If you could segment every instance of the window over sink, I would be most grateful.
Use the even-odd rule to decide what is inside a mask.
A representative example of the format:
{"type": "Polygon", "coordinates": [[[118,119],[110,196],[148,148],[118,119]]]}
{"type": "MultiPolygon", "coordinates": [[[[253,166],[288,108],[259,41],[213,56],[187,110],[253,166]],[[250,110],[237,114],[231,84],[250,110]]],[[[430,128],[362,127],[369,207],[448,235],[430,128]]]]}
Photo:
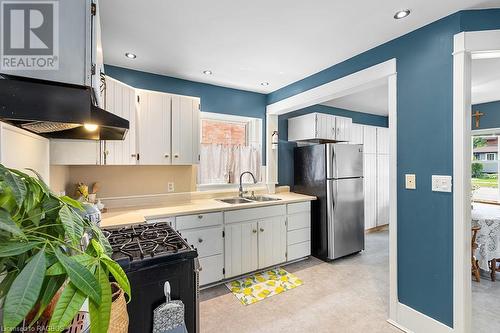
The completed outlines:
{"type": "MultiPolygon", "coordinates": [[[[239,183],[239,177],[242,172],[249,171],[254,174],[258,182],[263,180],[262,169],[262,119],[214,113],[200,112],[200,119],[201,123],[200,130],[200,162],[198,170],[198,190],[211,189],[219,187],[232,187],[239,183]]],[[[245,175],[242,183],[254,183],[250,175],[245,175]]]]}

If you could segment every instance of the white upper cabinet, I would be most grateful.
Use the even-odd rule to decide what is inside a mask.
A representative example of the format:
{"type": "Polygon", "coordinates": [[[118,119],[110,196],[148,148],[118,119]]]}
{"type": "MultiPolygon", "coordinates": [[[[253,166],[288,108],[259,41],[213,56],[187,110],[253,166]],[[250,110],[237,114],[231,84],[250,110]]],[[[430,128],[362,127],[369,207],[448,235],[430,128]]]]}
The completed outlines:
{"type": "Polygon", "coordinates": [[[377,128],[373,126],[365,126],[363,127],[364,131],[363,136],[364,136],[363,140],[364,146],[364,153],[367,154],[376,154],[377,152],[377,128]]]}
{"type": "Polygon", "coordinates": [[[171,148],[171,135],[172,119],[171,94],[142,90],[138,90],[138,95],[138,134],[139,152],[140,156],[139,160],[139,164],[144,165],[166,165],[171,164],[172,159],[171,148]]]}
{"type": "Polygon", "coordinates": [[[389,154],[389,130],[388,128],[378,127],[377,129],[376,127],[377,135],[377,153],[380,154],[389,154]]]}
{"type": "Polygon", "coordinates": [[[41,175],[44,181],[48,184],[49,180],[49,140],[19,128],[4,123],[0,123],[0,163],[9,168],[19,169],[24,172],[29,173],[26,168],[33,169],[41,175]]]}
{"type": "Polygon", "coordinates": [[[101,164],[100,153],[100,141],[90,140],[79,140],[57,139],[50,139],[50,164],[55,165],[97,165],[101,164]]]}
{"type": "Polygon", "coordinates": [[[136,90],[128,85],[108,77],[107,76],[104,102],[106,110],[129,121],[129,130],[124,140],[105,141],[103,151],[103,163],[107,165],[133,165],[137,164],[137,155],[138,151],[136,145],[136,90]]]}
{"type": "Polygon", "coordinates": [[[364,140],[363,139],[364,135],[363,134],[364,130],[363,125],[357,124],[352,124],[351,129],[351,136],[350,143],[353,144],[364,144],[364,140]]]}
{"type": "Polygon", "coordinates": [[[295,141],[317,140],[338,141],[349,141],[351,137],[351,133],[352,119],[350,118],[335,116],[329,114],[317,113],[312,113],[288,119],[288,141],[295,141]]]}
{"type": "Polygon", "coordinates": [[[197,164],[199,160],[199,108],[200,102],[199,98],[189,97],[184,96],[172,95],[172,164],[179,165],[184,165],[197,164]]]}

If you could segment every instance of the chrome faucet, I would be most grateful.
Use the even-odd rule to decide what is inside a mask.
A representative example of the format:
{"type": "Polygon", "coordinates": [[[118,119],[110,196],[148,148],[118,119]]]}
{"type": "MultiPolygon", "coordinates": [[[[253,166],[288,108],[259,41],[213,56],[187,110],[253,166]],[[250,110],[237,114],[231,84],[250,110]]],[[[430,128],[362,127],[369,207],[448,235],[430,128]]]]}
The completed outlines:
{"type": "Polygon", "coordinates": [[[244,191],[243,190],[242,183],[242,179],[245,174],[248,174],[252,176],[255,185],[257,182],[257,181],[255,177],[252,172],[248,171],[244,171],[246,172],[241,173],[239,181],[239,197],[243,197],[244,194],[248,192],[244,191]]]}

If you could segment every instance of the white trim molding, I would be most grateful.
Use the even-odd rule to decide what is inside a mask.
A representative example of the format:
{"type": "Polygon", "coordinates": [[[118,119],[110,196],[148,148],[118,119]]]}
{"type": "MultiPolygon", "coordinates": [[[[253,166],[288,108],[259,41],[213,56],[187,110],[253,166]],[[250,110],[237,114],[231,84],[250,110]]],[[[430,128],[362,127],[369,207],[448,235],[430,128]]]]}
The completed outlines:
{"type": "Polygon", "coordinates": [[[471,186],[470,182],[471,174],[471,66],[472,58],[490,57],[498,53],[500,49],[500,30],[490,30],[488,31],[462,32],[454,36],[453,69],[453,175],[454,179],[453,202],[453,235],[454,239],[453,256],[453,301],[454,323],[453,331],[457,333],[468,333],[472,331],[471,318],[471,278],[470,255],[471,229],[471,186]]]}
{"type": "Polygon", "coordinates": [[[386,80],[388,76],[396,74],[396,59],[393,58],[384,62],[354,73],[311,89],[272,104],[267,106],[267,114],[275,114],[280,115],[338,98],[379,85],[382,80],[386,80]]]}

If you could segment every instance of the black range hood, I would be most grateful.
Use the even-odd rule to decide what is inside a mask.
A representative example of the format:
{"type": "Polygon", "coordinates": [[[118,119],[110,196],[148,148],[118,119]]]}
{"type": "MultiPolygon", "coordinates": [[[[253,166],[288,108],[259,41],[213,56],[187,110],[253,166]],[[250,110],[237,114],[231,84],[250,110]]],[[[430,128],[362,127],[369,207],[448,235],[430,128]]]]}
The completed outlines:
{"type": "Polygon", "coordinates": [[[124,140],[129,128],[129,121],[97,107],[94,92],[91,87],[61,83],[50,81],[0,74],[0,120],[48,138],[100,140],[124,140]]]}

